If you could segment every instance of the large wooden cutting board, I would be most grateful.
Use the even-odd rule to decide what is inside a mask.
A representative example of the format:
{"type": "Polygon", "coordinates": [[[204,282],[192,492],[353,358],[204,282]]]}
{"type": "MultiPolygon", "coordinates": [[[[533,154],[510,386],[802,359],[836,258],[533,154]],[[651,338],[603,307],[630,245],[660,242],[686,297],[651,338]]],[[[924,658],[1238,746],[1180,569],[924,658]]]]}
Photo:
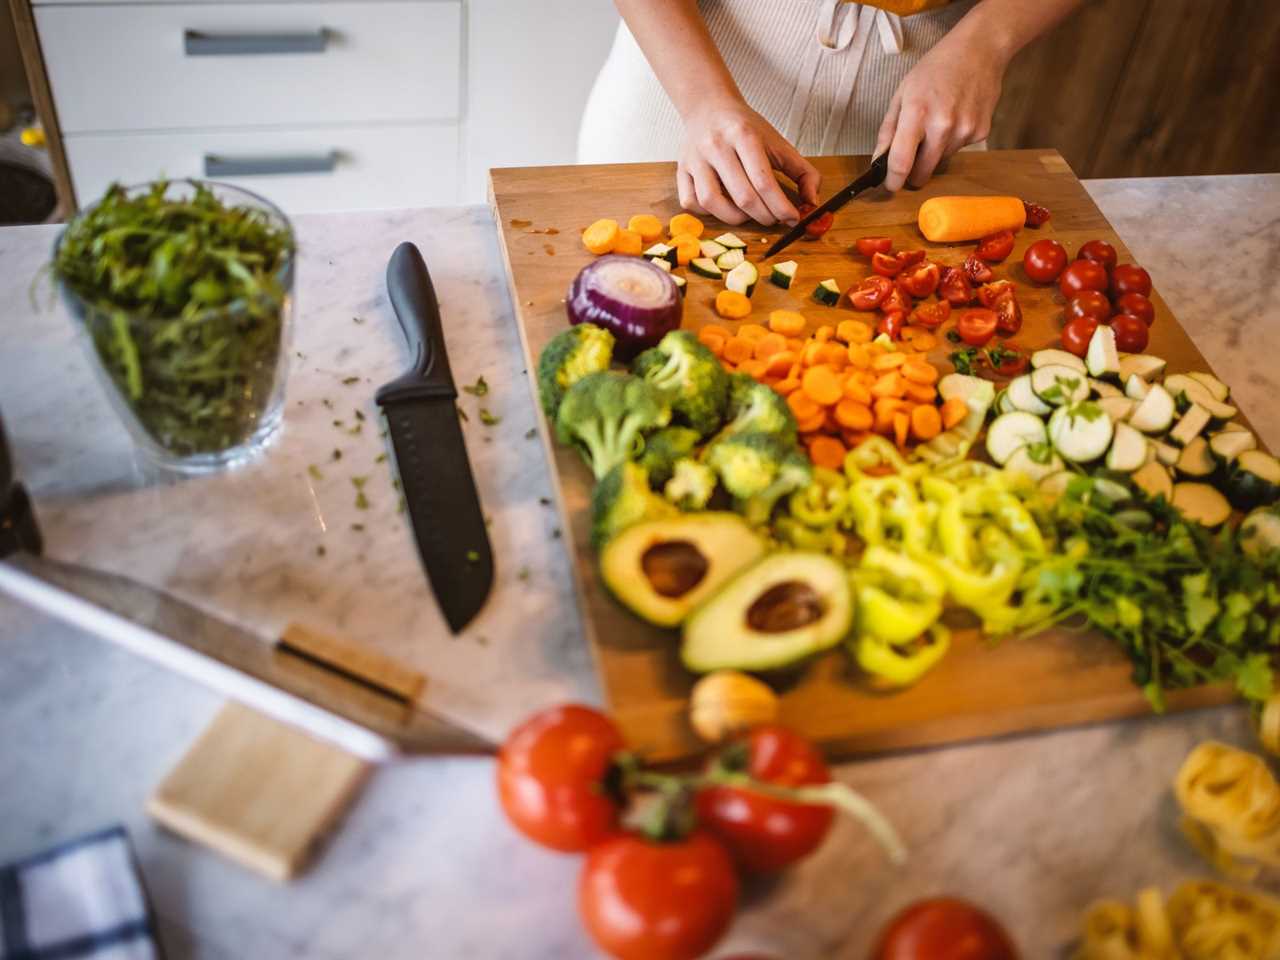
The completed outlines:
{"type": "MultiPolygon", "coordinates": [[[[906,691],[882,695],[864,687],[843,651],[833,651],[788,683],[783,695],[783,720],[841,754],[867,753],[1112,719],[1146,712],[1149,708],[1129,679],[1129,663],[1100,635],[1062,630],[992,646],[970,627],[956,632],[951,653],[920,684],[906,691]]],[[[820,241],[798,241],[781,257],[799,261],[798,278],[790,292],[761,281],[755,293],[752,320],[766,322],[770,309],[799,308],[815,326],[856,315],[846,308],[825,308],[808,298],[818,281],[833,276],[844,290],[870,272],[865,260],[848,252],[857,236],[890,234],[897,249],[928,247],[932,259],[959,264],[973,246],[926,244],[915,225],[918,205],[929,196],[951,194],[1014,194],[1049,206],[1053,220],[1041,229],[1021,231],[1013,255],[995,271],[1018,282],[1025,320],[1018,342],[1029,349],[1057,346],[1063,308],[1055,287],[1032,287],[1021,270],[1021,254],[1036,238],[1057,237],[1072,254],[1083,242],[1099,236],[1115,245],[1123,263],[1132,258],[1062,157],[1054,150],[962,152],[923,190],[856,200],[837,215],[834,228],[820,241]]],[[[580,231],[596,218],[652,213],[664,221],[679,210],[671,163],[500,169],[491,171],[491,198],[533,386],[535,360],[545,343],[567,325],[563,298],[572,278],[592,257],[580,244],[580,231]]],[[[576,563],[584,621],[610,707],[630,743],[657,759],[676,759],[700,749],[687,720],[687,697],[695,678],[679,665],[677,634],[650,627],[615,604],[602,586],[588,541],[591,474],[571,450],[555,447],[543,422],[542,440],[547,446],[576,563]]],[[[1150,351],[1169,360],[1169,372],[1211,368],[1170,313],[1157,291],[1150,351]]],[[[684,325],[694,329],[716,319],[711,302],[721,283],[689,275],[684,325]]],[[[824,198],[865,170],[867,157],[815,159],[823,177],[824,198]]],[[[1231,689],[1219,686],[1180,692],[1170,698],[1170,710],[1229,701],[1231,689]]],[[[748,258],[757,261],[779,230],[747,226],[733,229],[749,243],[748,258]]],[[[942,339],[933,359],[942,359],[951,347],[942,339]]],[[[709,222],[709,236],[728,228],[709,222]]]]}

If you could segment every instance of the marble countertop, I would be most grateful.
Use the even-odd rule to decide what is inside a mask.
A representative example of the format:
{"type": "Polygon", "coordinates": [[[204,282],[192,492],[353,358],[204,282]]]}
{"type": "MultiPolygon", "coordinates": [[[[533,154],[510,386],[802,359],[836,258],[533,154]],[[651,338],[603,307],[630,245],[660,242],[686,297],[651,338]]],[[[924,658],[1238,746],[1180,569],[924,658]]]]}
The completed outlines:
{"type": "MultiPolygon", "coordinates": [[[[458,381],[484,376],[496,386],[488,404],[505,418],[489,441],[472,427],[467,434],[486,504],[505,511],[497,552],[517,558],[486,628],[433,647],[422,667],[442,680],[437,708],[458,715],[480,711],[496,727],[534,702],[598,696],[570,597],[567,558],[554,539],[554,519],[539,502],[550,484],[536,443],[520,444],[531,422],[521,364],[488,213],[471,208],[300,217],[299,318],[289,412],[312,428],[285,431],[283,473],[246,474],[216,485],[171,553],[148,557],[147,533],[129,524],[138,471],[89,402],[70,414],[30,402],[50,389],[35,371],[56,370],[63,390],[87,399],[95,389],[60,314],[37,314],[28,306],[27,287],[53,236],[49,228],[0,229],[0,296],[10,312],[0,350],[0,399],[24,475],[36,490],[57,555],[139,573],[177,591],[219,588],[245,623],[270,631],[291,615],[290,598],[318,600],[325,629],[388,633],[362,592],[381,575],[349,524],[368,520],[399,564],[412,549],[387,497],[367,519],[352,519],[348,478],[338,473],[329,486],[305,483],[315,450],[288,446],[342,418],[317,400],[343,397],[340,380],[356,367],[375,383],[399,363],[394,339],[359,336],[391,316],[382,298],[382,268],[394,243],[411,238],[422,246],[441,294],[458,381]],[[74,486],[100,482],[118,499],[112,548],[77,541],[74,486]],[[310,525],[332,546],[296,579],[273,565],[273,553],[295,542],[301,526],[273,525],[279,514],[302,517],[304,498],[310,525]],[[209,518],[218,503],[235,502],[273,538],[270,550],[239,543],[209,518]],[[209,537],[240,559],[235,569],[213,570],[209,537]],[[93,438],[69,450],[67,433],[93,438]]],[[[220,700],[199,686],[0,597],[0,724],[0,862],[107,822],[124,821],[134,838],[171,957],[567,958],[593,956],[573,913],[577,860],[543,852],[515,837],[497,812],[486,760],[406,760],[380,768],[308,875],[288,887],[276,886],[155,828],[142,813],[144,798],[216,710],[220,700]]],[[[1168,782],[1190,746],[1207,737],[1251,744],[1245,711],[1224,708],[980,743],[841,765],[839,775],[892,813],[914,855],[907,867],[893,871],[865,835],[846,822],[817,856],[775,883],[749,889],[743,913],[717,955],[752,949],[790,958],[863,958],[876,928],[897,908],[917,897],[948,890],[984,903],[1004,917],[1028,957],[1063,956],[1088,901],[1204,872],[1177,833],[1168,782]]],[[[1277,446],[1275,357],[1280,345],[1280,176],[1093,182],[1089,190],[1269,443],[1277,446]]],[[[413,634],[438,630],[421,583],[407,583],[389,653],[413,634]]],[[[340,445],[374,470],[379,440],[370,430],[323,445],[340,445]]]]}

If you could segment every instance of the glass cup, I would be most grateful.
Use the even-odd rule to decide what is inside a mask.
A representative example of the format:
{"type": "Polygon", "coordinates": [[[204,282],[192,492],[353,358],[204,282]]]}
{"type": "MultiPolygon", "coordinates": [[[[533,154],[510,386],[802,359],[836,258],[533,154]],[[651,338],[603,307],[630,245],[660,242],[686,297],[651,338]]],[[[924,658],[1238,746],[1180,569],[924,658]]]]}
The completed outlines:
{"type": "MultiPolygon", "coordinates": [[[[65,303],[79,323],[93,364],[112,404],[138,446],[160,466],[183,473],[206,473],[250,460],[267,448],[282,425],[293,309],[294,252],[292,228],[284,214],[266,199],[243,189],[211,181],[176,180],[169,183],[165,199],[183,199],[194,195],[197,184],[211,191],[225,206],[255,210],[269,225],[286,231],[290,238],[275,276],[280,296],[264,294],[172,317],[154,317],[89,302],[59,278],[58,286],[65,303]]],[[[68,230],[91,212],[91,207],[72,221],[59,237],[54,249],[55,260],[68,230]]],[[[140,184],[126,189],[129,196],[152,191],[153,184],[140,184]]]]}

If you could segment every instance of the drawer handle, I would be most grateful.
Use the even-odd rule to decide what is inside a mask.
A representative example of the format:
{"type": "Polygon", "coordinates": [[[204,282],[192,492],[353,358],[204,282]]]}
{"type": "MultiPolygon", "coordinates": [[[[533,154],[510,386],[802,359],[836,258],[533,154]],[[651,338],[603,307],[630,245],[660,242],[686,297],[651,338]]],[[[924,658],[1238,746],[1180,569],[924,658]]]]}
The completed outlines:
{"type": "Polygon", "coordinates": [[[313,32],[266,34],[211,34],[193,30],[184,30],[184,49],[187,56],[241,55],[320,53],[326,50],[329,31],[323,28],[313,32]]]}
{"type": "Polygon", "coordinates": [[[324,154],[314,155],[238,156],[203,155],[204,175],[211,178],[222,177],[315,173],[333,173],[339,156],[335,150],[324,154]]]}

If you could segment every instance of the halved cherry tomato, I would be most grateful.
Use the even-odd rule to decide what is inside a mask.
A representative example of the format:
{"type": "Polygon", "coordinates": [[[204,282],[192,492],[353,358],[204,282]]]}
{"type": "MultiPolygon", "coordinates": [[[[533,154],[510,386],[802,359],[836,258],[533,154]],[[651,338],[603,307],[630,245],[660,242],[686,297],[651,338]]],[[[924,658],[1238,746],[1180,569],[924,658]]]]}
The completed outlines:
{"type": "Polygon", "coordinates": [[[1081,246],[1077,255],[1078,259],[1086,259],[1102,264],[1108,272],[1112,271],[1117,263],[1117,254],[1113,245],[1101,239],[1095,239],[1087,242],[1081,246]]]}
{"type": "MultiPolygon", "coordinates": [[[[1014,343],[1006,343],[999,346],[999,362],[992,367],[994,373],[1001,378],[1011,379],[1022,374],[1029,365],[1029,356],[1014,343]]],[[[987,362],[991,361],[991,351],[987,351],[987,362]]]]}
{"type": "Polygon", "coordinates": [[[1121,313],[1111,318],[1110,324],[1115,334],[1117,350],[1130,353],[1141,353],[1147,348],[1149,340],[1149,328],[1143,320],[1131,314],[1121,313]]]}
{"type": "Polygon", "coordinates": [[[1038,283],[1050,283],[1056,280],[1068,263],[1067,250],[1056,240],[1046,238],[1036,241],[1028,247],[1023,256],[1024,269],[1030,279],[1038,283]]]}
{"type": "Polygon", "coordinates": [[[887,277],[894,277],[902,270],[903,264],[897,257],[887,254],[876,252],[871,257],[872,270],[877,274],[887,277]]]}
{"type": "Polygon", "coordinates": [[[892,247],[892,241],[890,237],[884,236],[869,236],[860,238],[855,241],[855,247],[858,253],[869,258],[876,253],[888,254],[892,247]]]}
{"type": "Polygon", "coordinates": [[[1077,259],[1068,266],[1058,278],[1059,291],[1068,300],[1085,290],[1107,291],[1109,280],[1105,267],[1094,261],[1077,259]]]}
{"type": "Polygon", "coordinates": [[[877,334],[883,334],[896,341],[901,339],[902,331],[906,324],[907,316],[904,310],[889,310],[882,314],[877,324],[877,334]]]}
{"type": "Polygon", "coordinates": [[[1111,316],[1113,312],[1111,303],[1105,294],[1095,290],[1083,290],[1068,300],[1064,310],[1064,315],[1067,323],[1080,317],[1089,317],[1099,322],[1106,322],[1111,316]]]}
{"type": "Polygon", "coordinates": [[[991,340],[995,333],[997,324],[997,318],[994,311],[986,308],[975,308],[962,311],[957,320],[957,331],[963,341],[970,346],[980,347],[984,346],[991,340]]]}
{"type": "MultiPolygon", "coordinates": [[[[834,215],[830,210],[805,226],[806,236],[811,239],[817,239],[824,235],[831,227],[834,221],[834,215]]],[[[797,208],[802,218],[817,208],[815,204],[803,203],[797,208]]]]}
{"type": "MultiPolygon", "coordinates": [[[[753,873],[776,872],[808,856],[820,846],[834,821],[831,807],[785,802],[737,787],[715,786],[700,791],[696,800],[699,822],[719,838],[739,865],[753,873]]],[[[830,773],[819,751],[805,738],[781,726],[768,725],[753,729],[746,740],[733,744],[714,762],[748,773],[754,780],[789,787],[829,783],[830,773]]]]}
{"type": "Polygon", "coordinates": [[[1154,323],[1155,315],[1154,307],[1150,299],[1141,293],[1133,292],[1128,292],[1119,296],[1115,302],[1115,309],[1117,313],[1125,313],[1136,316],[1150,326],[1154,323]]]}
{"type": "Polygon", "coordinates": [[[910,317],[912,323],[916,323],[929,329],[936,329],[949,319],[952,306],[948,300],[943,299],[934,302],[921,304],[916,307],[910,317]]]}
{"type": "Polygon", "coordinates": [[[1012,251],[1014,244],[1014,235],[1012,231],[1006,230],[992,234],[981,239],[975,251],[975,255],[986,262],[1000,262],[1007,258],[1012,251]]]}
{"type": "Polygon", "coordinates": [[[942,269],[938,294],[955,306],[963,306],[973,301],[975,294],[973,288],[962,268],[949,266],[942,269]]]}
{"type": "Polygon", "coordinates": [[[619,835],[593,847],[584,862],[578,888],[579,912],[589,934],[607,954],[619,960],[693,960],[709,951],[729,927],[738,901],[739,883],[731,859],[720,842],[705,830],[696,830],[683,840],[657,842],[632,834],[619,835]]]}
{"type": "Polygon", "coordinates": [[[1025,226],[1033,228],[1037,228],[1050,220],[1051,215],[1049,210],[1044,206],[1024,200],[1023,202],[1025,214],[1025,226]]]}
{"type": "Polygon", "coordinates": [[[886,313],[897,311],[906,314],[912,309],[912,300],[900,284],[895,283],[892,290],[880,303],[880,309],[886,313]]]}
{"type": "Polygon", "coordinates": [[[997,300],[1004,294],[1014,290],[1012,282],[1007,280],[999,280],[984,285],[978,289],[978,298],[983,307],[993,308],[997,300]]]}
{"type": "Polygon", "coordinates": [[[1150,275],[1144,268],[1131,264],[1123,264],[1115,267],[1111,276],[1111,293],[1113,297],[1117,298],[1127,293],[1138,293],[1146,297],[1150,297],[1152,286],[1150,275]]]}
{"type": "Polygon", "coordinates": [[[1008,337],[1016,335],[1022,327],[1023,319],[1021,308],[1013,291],[1009,290],[1001,294],[996,300],[992,308],[995,312],[997,317],[997,330],[1000,335],[1008,337]]]}
{"type": "Polygon", "coordinates": [[[497,777],[500,802],[510,822],[528,837],[548,848],[568,852],[583,852],[618,831],[619,804],[604,785],[615,755],[625,748],[623,738],[611,720],[591,707],[565,704],[540,711],[513,730],[501,748],[497,759],[497,777]]]}
{"type": "Polygon", "coordinates": [[[910,296],[921,298],[932,295],[938,287],[940,276],[940,269],[936,263],[928,262],[922,262],[917,264],[906,267],[898,281],[910,296]]]}
{"type": "Polygon", "coordinates": [[[963,269],[967,277],[974,283],[980,284],[989,282],[994,279],[994,273],[988,265],[975,255],[970,254],[963,263],[963,269]]]}
{"type": "Polygon", "coordinates": [[[872,310],[879,306],[883,301],[894,289],[893,281],[883,276],[874,275],[866,278],[855,288],[851,288],[848,293],[849,300],[854,309],[861,310],[872,310]]]}
{"type": "Polygon", "coordinates": [[[914,250],[906,250],[897,252],[895,255],[904,268],[920,263],[925,259],[927,252],[922,249],[916,249],[914,250]]]}
{"type": "Polygon", "coordinates": [[[916,902],[896,915],[881,934],[871,960],[1018,960],[1018,953],[1006,931],[991,915],[966,901],[950,898],[938,898],[916,902]]]}
{"type": "Polygon", "coordinates": [[[1081,316],[1072,320],[1065,325],[1061,334],[1062,345],[1065,350],[1082,358],[1086,356],[1089,344],[1095,331],[1099,325],[1099,321],[1095,317],[1089,316],[1081,316]]]}

